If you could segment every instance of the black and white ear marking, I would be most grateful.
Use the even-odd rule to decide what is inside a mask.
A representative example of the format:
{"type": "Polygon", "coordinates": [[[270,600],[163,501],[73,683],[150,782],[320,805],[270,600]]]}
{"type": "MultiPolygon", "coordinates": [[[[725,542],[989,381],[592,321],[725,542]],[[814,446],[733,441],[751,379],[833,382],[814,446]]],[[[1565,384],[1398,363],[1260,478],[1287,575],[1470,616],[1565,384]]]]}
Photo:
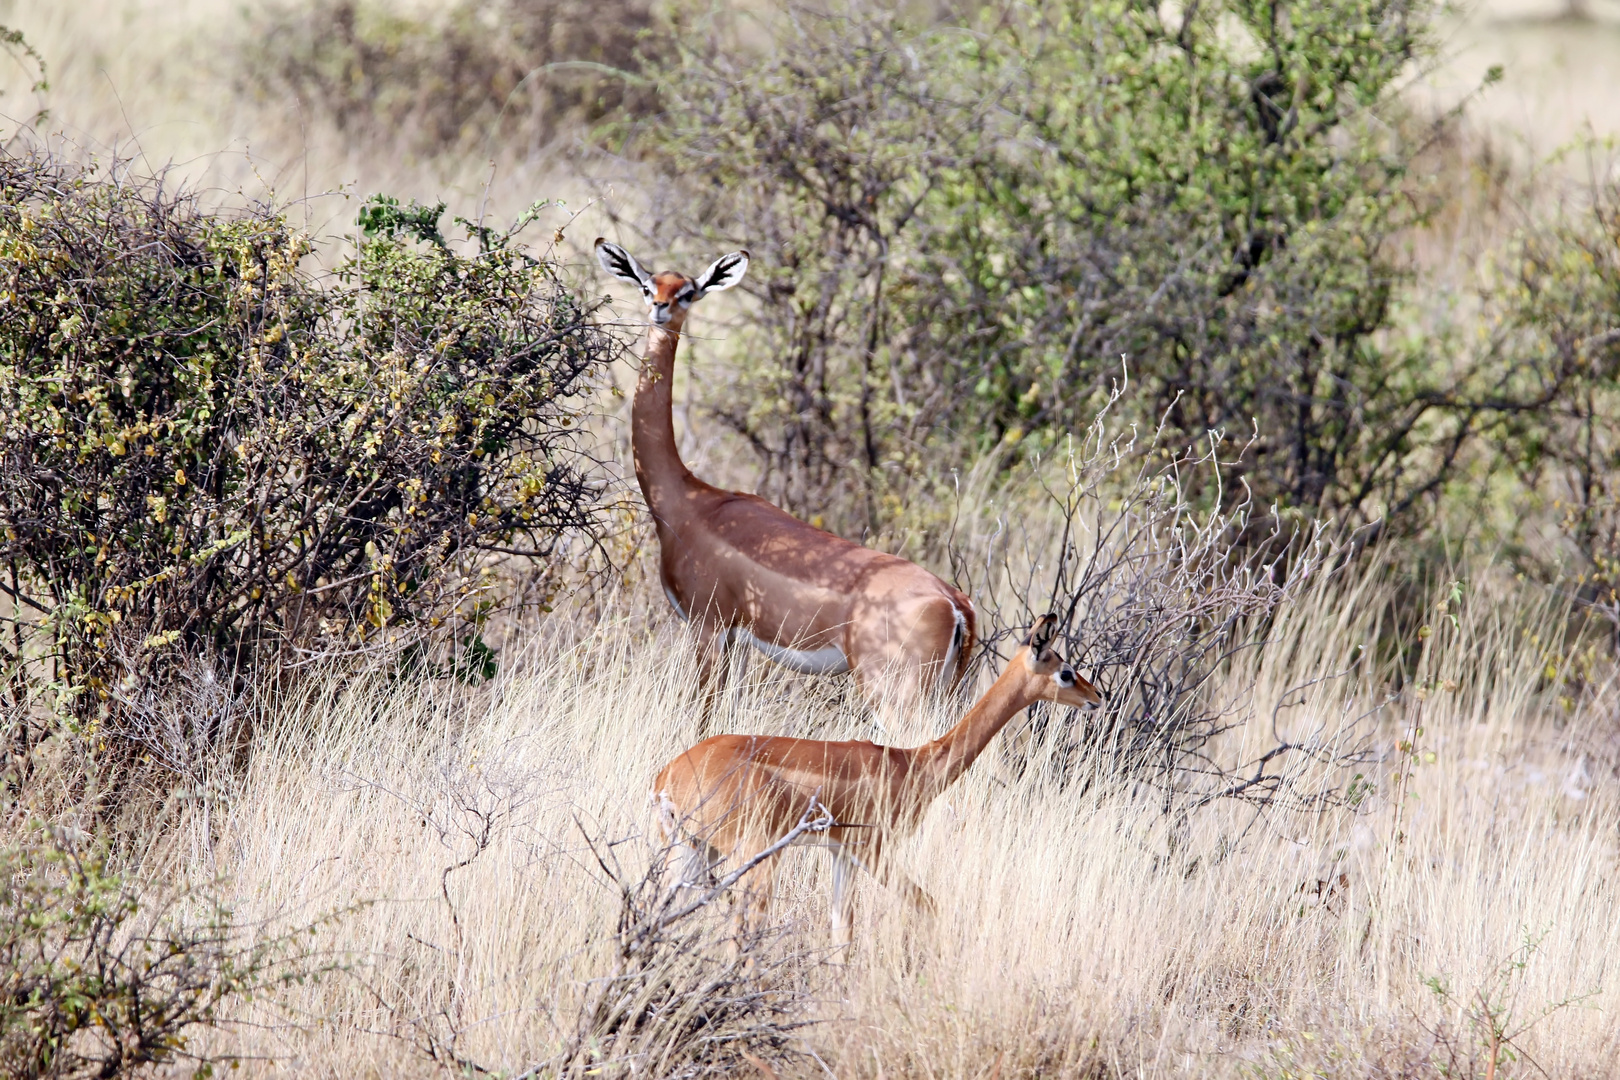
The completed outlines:
{"type": "Polygon", "coordinates": [[[1038,619],[1033,626],[1025,642],[1037,657],[1046,651],[1054,637],[1058,628],[1058,620],[1055,613],[1048,613],[1038,619]]]}
{"type": "Polygon", "coordinates": [[[606,272],[619,279],[636,285],[646,294],[650,296],[653,289],[653,282],[651,274],[641,266],[637,260],[621,247],[602,238],[597,238],[594,245],[599,263],[606,272]]]}
{"type": "Polygon", "coordinates": [[[737,284],[743,277],[749,265],[750,258],[749,251],[741,250],[721,257],[704,270],[695,281],[696,291],[694,299],[700,298],[708,292],[723,290],[737,284]]]}

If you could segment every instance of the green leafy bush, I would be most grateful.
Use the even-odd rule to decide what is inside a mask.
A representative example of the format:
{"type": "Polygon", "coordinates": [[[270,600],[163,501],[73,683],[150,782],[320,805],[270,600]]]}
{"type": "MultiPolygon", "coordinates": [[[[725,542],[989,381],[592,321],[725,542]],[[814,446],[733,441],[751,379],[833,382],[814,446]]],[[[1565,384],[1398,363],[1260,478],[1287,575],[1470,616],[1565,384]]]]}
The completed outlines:
{"type": "Polygon", "coordinates": [[[1427,448],[1389,422],[1438,383],[1434,357],[1381,348],[1402,274],[1388,241],[1418,216],[1409,197],[1410,127],[1396,96],[1402,74],[1431,54],[1430,0],[1335,0],[1313,4],[1232,0],[1175,7],[1128,1],[975,6],[965,18],[927,25],[848,4],[829,16],[790,5],[781,10],[762,49],[727,20],[688,19],[673,32],[679,55],[658,69],[661,116],[630,128],[668,193],[653,227],[671,244],[717,250],[745,243],[760,255],[748,280],[759,314],[735,352],[748,392],[715,394],[710,407],[761,454],[778,497],[807,510],[842,491],[844,505],[874,507],[873,491],[899,500],[914,479],[935,477],[995,446],[1035,438],[1040,446],[1084,426],[1120,374],[1122,354],[1143,393],[1138,421],[1165,425],[1169,444],[1203,443],[1212,429],[1250,446],[1230,471],[1265,502],[1365,519],[1385,514],[1428,477],[1413,474],[1427,448]]]}
{"type": "MultiPolygon", "coordinates": [[[[1578,600],[1620,630],[1620,181],[1599,181],[1548,221],[1536,221],[1521,230],[1494,265],[1485,301],[1486,333],[1478,368],[1492,376],[1465,387],[1479,428],[1495,451],[1491,466],[1546,502],[1561,542],[1554,551],[1535,553],[1556,565],[1537,567],[1543,576],[1560,575],[1573,586],[1578,600]]],[[[1590,176],[1614,176],[1613,148],[1586,146],[1590,176]]]]}
{"type": "Polygon", "coordinates": [[[191,1045],[198,1032],[220,1025],[222,1006],[233,999],[319,973],[324,966],[308,949],[308,927],[282,935],[253,935],[234,925],[229,911],[208,896],[180,895],[155,903],[124,876],[112,871],[101,853],[72,839],[73,830],[34,828],[23,841],[0,851],[0,1072],[14,1080],[125,1077],[164,1064],[194,1063],[198,1077],[211,1074],[212,1064],[191,1045]]]}
{"type": "Polygon", "coordinates": [[[409,646],[480,618],[492,600],[490,558],[551,559],[566,536],[589,535],[599,520],[598,489],[577,433],[613,345],[549,264],[486,230],[474,255],[417,242],[421,218],[380,200],[369,235],[326,277],[303,269],[312,242],[268,206],[220,214],[118,165],[99,172],[35,155],[0,157],[0,592],[11,600],[7,668],[54,671],[58,707],[98,716],[172,670],[172,655],[213,655],[238,674],[262,663],[409,646]]]}

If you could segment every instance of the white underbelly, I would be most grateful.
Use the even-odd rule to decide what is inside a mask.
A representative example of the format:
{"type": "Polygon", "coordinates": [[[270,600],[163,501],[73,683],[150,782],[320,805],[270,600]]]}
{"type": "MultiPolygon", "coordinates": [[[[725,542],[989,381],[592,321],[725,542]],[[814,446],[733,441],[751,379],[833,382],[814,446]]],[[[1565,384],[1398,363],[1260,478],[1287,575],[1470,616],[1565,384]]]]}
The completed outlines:
{"type": "Polygon", "coordinates": [[[841,674],[849,670],[849,661],[836,645],[814,650],[802,650],[789,648],[761,640],[744,628],[737,627],[732,630],[733,639],[750,645],[773,661],[799,673],[815,675],[841,674]]]}

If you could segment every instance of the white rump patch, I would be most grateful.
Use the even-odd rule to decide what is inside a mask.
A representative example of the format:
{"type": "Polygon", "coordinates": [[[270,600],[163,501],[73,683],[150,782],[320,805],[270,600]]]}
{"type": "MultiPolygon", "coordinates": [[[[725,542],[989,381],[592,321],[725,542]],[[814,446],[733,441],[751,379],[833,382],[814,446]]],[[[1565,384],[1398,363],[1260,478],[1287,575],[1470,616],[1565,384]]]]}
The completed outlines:
{"type": "Polygon", "coordinates": [[[761,640],[744,628],[738,627],[732,629],[733,639],[750,645],[773,661],[799,673],[813,675],[841,674],[850,670],[848,659],[837,646],[829,646],[815,650],[800,650],[788,648],[761,640]]]}
{"type": "Polygon", "coordinates": [[[955,624],[949,647],[940,667],[938,678],[938,683],[941,689],[949,688],[956,671],[960,650],[966,636],[966,615],[952,603],[952,608],[955,624]]]}
{"type": "Polygon", "coordinates": [[[670,841],[674,838],[678,825],[678,816],[676,808],[668,790],[650,792],[649,802],[653,809],[660,829],[665,839],[670,841]]]}

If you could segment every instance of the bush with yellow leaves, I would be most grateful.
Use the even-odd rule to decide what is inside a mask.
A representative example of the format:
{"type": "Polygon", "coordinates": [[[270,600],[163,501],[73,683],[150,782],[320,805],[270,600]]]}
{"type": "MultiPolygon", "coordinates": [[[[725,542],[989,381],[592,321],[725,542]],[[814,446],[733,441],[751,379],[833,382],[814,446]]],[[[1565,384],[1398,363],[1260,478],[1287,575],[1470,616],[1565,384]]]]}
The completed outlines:
{"type": "Polygon", "coordinates": [[[360,216],[364,234],[325,272],[310,268],[315,244],[272,205],[216,210],[119,160],[97,168],[31,148],[0,153],[0,632],[0,671],[29,743],[28,713],[95,723],[161,685],[174,654],[211,656],[235,680],[266,663],[412,649],[425,660],[434,641],[456,641],[451,666],[467,675],[488,675],[494,658],[476,634],[493,601],[491,562],[518,557],[546,560],[599,527],[601,485],[578,432],[615,345],[547,259],[523,249],[514,233],[545,209],[541,205],[506,233],[471,227],[467,245],[449,245],[438,231],[439,210],[374,197],[360,216]]]}

